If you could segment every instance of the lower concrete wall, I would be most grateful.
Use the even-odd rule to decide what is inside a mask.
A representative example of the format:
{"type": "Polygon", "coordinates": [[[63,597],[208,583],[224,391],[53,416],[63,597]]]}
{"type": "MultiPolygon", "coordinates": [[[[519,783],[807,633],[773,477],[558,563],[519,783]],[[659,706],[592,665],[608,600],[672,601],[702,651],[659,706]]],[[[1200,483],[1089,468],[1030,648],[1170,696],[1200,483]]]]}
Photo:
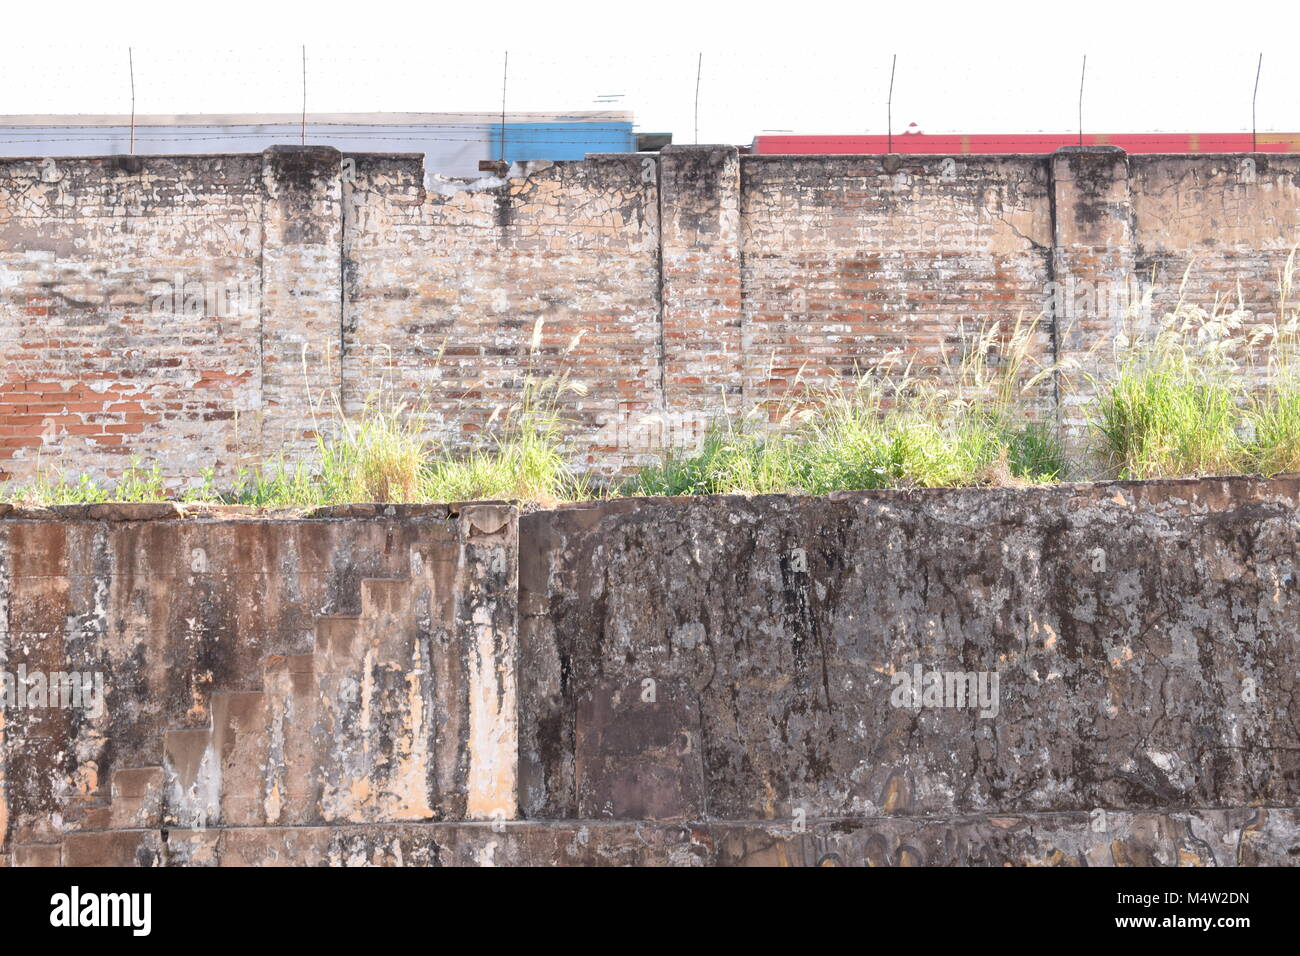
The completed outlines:
{"type": "Polygon", "coordinates": [[[108,506],[0,515],[0,620],[5,672],[102,671],[109,685],[102,711],[6,706],[3,727],[4,858],[16,865],[85,864],[205,865],[782,864],[805,865],[1284,865],[1300,861],[1300,734],[1292,707],[1300,675],[1299,479],[1236,479],[784,497],[616,500],[519,515],[508,505],[340,508],[294,518],[212,513],[178,517],[176,506],[108,506]]]}
{"type": "Polygon", "coordinates": [[[179,518],[173,505],[72,507],[0,520],[0,644],[8,696],[4,712],[1,821],[6,848],[27,859],[55,852],[70,835],[129,829],[213,828],[505,817],[514,814],[515,521],[510,506],[410,509],[403,515],[280,519],[232,516],[179,518]],[[48,692],[64,674],[95,676],[103,693],[83,682],[81,701],[48,692]]]}
{"type": "Polygon", "coordinates": [[[809,823],[801,829],[778,823],[716,821],[675,824],[638,821],[517,821],[501,823],[438,823],[344,826],[111,831],[71,835],[61,847],[21,847],[15,854],[16,865],[123,866],[550,866],[1284,866],[1295,865],[1300,834],[1300,814],[1293,810],[1238,809],[1159,813],[1055,814],[921,820],[910,818],[847,819],[809,823]]]}
{"type": "Polygon", "coordinates": [[[1178,811],[1239,806],[1288,808],[1300,805],[1295,701],[1300,667],[1296,480],[1235,479],[1023,489],[840,494],[827,498],[774,497],[623,501],[525,516],[521,525],[522,797],[527,817],[802,822],[894,816],[934,821],[970,815],[1178,811]],[[931,672],[997,677],[997,699],[959,708],[926,693],[931,672]],[[906,692],[919,667],[922,676],[919,708],[906,692]]]}

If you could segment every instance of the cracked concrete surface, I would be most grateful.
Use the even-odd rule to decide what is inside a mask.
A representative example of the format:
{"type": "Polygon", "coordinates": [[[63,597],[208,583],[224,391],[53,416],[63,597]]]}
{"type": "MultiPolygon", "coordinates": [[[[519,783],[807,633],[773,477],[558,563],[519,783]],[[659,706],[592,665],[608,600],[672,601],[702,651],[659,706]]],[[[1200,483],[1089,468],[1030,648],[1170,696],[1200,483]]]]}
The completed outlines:
{"type": "Polygon", "coordinates": [[[103,667],[110,688],[103,716],[8,708],[3,729],[4,855],[13,863],[406,865],[623,864],[688,865],[1290,865],[1300,862],[1300,734],[1294,706],[1300,675],[1300,478],[1236,478],[1044,487],[602,501],[519,515],[509,506],[338,507],[304,518],[126,506],[12,511],[0,519],[0,629],[7,668],[103,667]],[[997,674],[996,701],[898,694],[901,674],[997,674]]]}

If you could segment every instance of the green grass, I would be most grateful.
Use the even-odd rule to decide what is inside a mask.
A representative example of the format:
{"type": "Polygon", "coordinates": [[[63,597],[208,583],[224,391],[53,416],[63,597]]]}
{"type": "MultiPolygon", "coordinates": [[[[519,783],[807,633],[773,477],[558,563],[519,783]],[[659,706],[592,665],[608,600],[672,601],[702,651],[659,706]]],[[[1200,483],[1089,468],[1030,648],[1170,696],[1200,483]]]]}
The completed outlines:
{"type": "Polygon", "coordinates": [[[1300,472],[1300,310],[1290,305],[1295,272],[1296,251],[1292,250],[1280,278],[1279,324],[1270,335],[1266,375],[1269,386],[1262,394],[1253,393],[1249,405],[1249,452],[1253,469],[1267,475],[1289,472],[1300,472]]]}
{"type": "Polygon", "coordinates": [[[1253,436],[1247,445],[1251,470],[1270,475],[1286,472],[1300,472],[1300,382],[1293,376],[1288,376],[1263,397],[1257,398],[1252,402],[1250,419],[1253,436]]]}
{"type": "Polygon", "coordinates": [[[1147,335],[1120,336],[1112,376],[1094,384],[1099,394],[1092,417],[1093,453],[1102,468],[1102,476],[1138,479],[1253,472],[1269,475],[1300,469],[1300,370],[1296,313],[1288,303],[1294,268],[1294,252],[1282,273],[1278,327],[1258,327],[1248,335],[1242,330],[1249,316],[1241,305],[1217,301],[1209,311],[1182,301],[1147,335]]]}
{"type": "Polygon", "coordinates": [[[724,425],[709,432],[699,453],[669,456],[660,464],[646,468],[621,486],[622,495],[671,496],[722,493],[768,493],[795,492],[822,494],[838,490],[956,486],[1050,481],[1061,477],[1065,467],[1059,443],[1047,427],[1031,423],[1015,425],[978,415],[950,421],[932,421],[905,412],[882,415],[851,405],[819,412],[787,435],[724,425]]]}
{"type": "Polygon", "coordinates": [[[364,502],[394,503],[510,499],[547,504],[583,498],[591,493],[585,480],[574,474],[563,451],[563,421],[556,409],[557,396],[571,387],[562,382],[540,383],[526,382],[521,401],[503,415],[499,427],[489,430],[483,440],[461,453],[449,452],[429,440],[422,430],[419,416],[394,407],[368,407],[355,421],[338,413],[328,437],[318,437],[315,458],[305,462],[276,461],[266,468],[242,473],[229,500],[257,506],[302,506],[364,502]]]}
{"type": "Polygon", "coordinates": [[[838,490],[1024,483],[1057,480],[1065,473],[1064,453],[1052,427],[1034,421],[1028,399],[1044,381],[1048,371],[1031,367],[1035,323],[1018,324],[1004,337],[995,325],[968,339],[961,364],[947,376],[947,388],[912,375],[909,369],[897,376],[875,373],[863,375],[847,390],[792,395],[762,418],[753,415],[721,424],[708,433],[699,453],[669,456],[624,483],[621,493],[640,495],[795,492],[821,494],[838,490]]]}
{"type": "Polygon", "coordinates": [[[146,468],[138,458],[133,457],[121,475],[113,483],[101,483],[85,473],[70,477],[56,471],[39,468],[32,484],[16,489],[9,497],[18,503],[39,505],[60,504],[92,504],[108,502],[146,502],[163,500],[168,497],[161,469],[156,463],[146,468]]]}
{"type": "Polygon", "coordinates": [[[364,501],[390,503],[420,500],[420,482],[432,449],[419,432],[418,419],[395,409],[370,407],[354,419],[342,416],[317,428],[315,455],[302,461],[280,457],[253,469],[241,468],[229,493],[216,498],[232,503],[269,507],[312,506],[364,501]]]}
{"type": "Polygon", "coordinates": [[[1239,433],[1245,418],[1241,407],[1242,389],[1233,380],[1215,380],[1200,369],[1170,365],[1124,370],[1103,391],[1094,425],[1105,463],[1117,477],[1141,479],[1187,475],[1220,474],[1251,469],[1247,446],[1239,433]]]}
{"type": "MultiPolygon", "coordinates": [[[[596,490],[572,470],[563,449],[563,421],[556,410],[556,394],[573,386],[528,382],[521,402],[507,411],[481,442],[461,453],[446,451],[423,435],[420,415],[391,405],[369,404],[359,415],[349,418],[336,409],[333,416],[317,424],[314,454],[294,461],[284,455],[254,468],[240,468],[228,489],[219,490],[214,469],[204,469],[199,486],[180,495],[184,501],[299,508],[358,502],[401,503],[504,499],[550,504],[590,497],[596,490]]],[[[171,497],[158,464],[146,467],[134,458],[116,482],[99,482],[84,474],[71,479],[51,469],[39,468],[35,481],[9,494],[17,503],[36,505],[157,501],[171,497]]]]}

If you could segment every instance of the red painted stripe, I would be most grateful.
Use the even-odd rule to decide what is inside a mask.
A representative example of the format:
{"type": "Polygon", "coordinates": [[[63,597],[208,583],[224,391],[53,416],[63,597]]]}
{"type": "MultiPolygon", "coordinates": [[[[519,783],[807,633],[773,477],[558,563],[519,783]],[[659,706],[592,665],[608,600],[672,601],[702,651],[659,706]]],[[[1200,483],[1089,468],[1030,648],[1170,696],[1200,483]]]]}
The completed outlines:
{"type": "MultiPolygon", "coordinates": [[[[982,134],[964,135],[904,133],[893,136],[893,148],[895,153],[925,155],[988,154],[1046,154],[1064,146],[1078,145],[1078,134],[982,134]]],[[[1086,134],[1083,138],[1084,145],[1113,145],[1132,153],[1231,153],[1252,151],[1252,138],[1250,133],[1142,133],[1138,134],[1086,134]]],[[[763,135],[754,138],[753,152],[760,155],[885,154],[889,147],[889,137],[882,135],[763,135]]],[[[1273,153],[1300,151],[1300,134],[1270,133],[1261,135],[1254,151],[1273,153]]]]}

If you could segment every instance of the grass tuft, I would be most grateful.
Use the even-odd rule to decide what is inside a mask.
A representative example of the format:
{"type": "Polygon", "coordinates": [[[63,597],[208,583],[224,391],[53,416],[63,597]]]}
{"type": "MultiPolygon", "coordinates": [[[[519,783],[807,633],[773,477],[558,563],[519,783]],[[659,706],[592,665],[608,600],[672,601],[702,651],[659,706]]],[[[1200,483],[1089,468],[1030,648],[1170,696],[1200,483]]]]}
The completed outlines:
{"type": "Polygon", "coordinates": [[[765,410],[783,426],[774,429],[756,414],[725,422],[709,432],[699,453],[670,455],[623,484],[622,493],[640,495],[795,492],[821,494],[836,490],[1000,484],[1057,480],[1065,473],[1064,453],[1052,427],[1032,419],[1025,398],[1047,379],[1050,370],[1032,367],[1037,322],[1021,322],[1005,338],[996,324],[969,338],[951,387],[942,387],[905,371],[900,378],[877,372],[860,377],[851,389],[819,394],[792,394],[779,408],[765,410]]]}
{"type": "Polygon", "coordinates": [[[1280,278],[1279,324],[1242,332],[1249,316],[1241,302],[1216,301],[1209,310],[1181,301],[1161,319],[1153,333],[1120,335],[1116,345],[1115,374],[1095,385],[1099,394],[1092,423],[1096,455],[1107,476],[1141,479],[1249,472],[1272,474],[1300,469],[1300,364],[1297,360],[1297,314],[1288,303],[1296,259],[1292,252],[1280,278]]]}

